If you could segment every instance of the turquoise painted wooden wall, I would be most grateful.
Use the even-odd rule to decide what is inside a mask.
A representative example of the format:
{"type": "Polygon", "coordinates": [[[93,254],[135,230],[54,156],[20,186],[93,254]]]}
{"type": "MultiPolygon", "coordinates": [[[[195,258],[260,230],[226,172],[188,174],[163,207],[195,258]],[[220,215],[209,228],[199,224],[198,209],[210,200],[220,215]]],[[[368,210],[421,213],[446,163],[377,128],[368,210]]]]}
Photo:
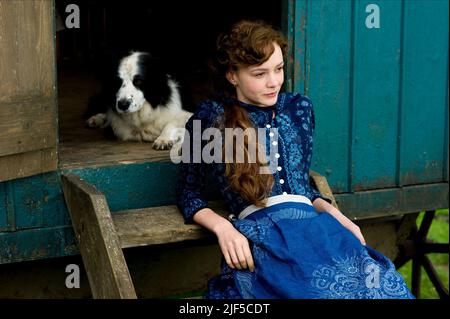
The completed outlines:
{"type": "Polygon", "coordinates": [[[312,168],[325,175],[334,191],[340,193],[432,183],[448,181],[448,64],[449,2],[445,0],[411,0],[401,1],[381,0],[359,1],[343,0],[337,1],[314,0],[310,1],[294,1],[290,8],[290,36],[294,44],[293,87],[297,92],[305,92],[314,102],[316,121],[315,143],[312,168]],[[366,19],[372,12],[365,12],[368,4],[375,4],[379,7],[380,28],[366,28],[366,19]]]}

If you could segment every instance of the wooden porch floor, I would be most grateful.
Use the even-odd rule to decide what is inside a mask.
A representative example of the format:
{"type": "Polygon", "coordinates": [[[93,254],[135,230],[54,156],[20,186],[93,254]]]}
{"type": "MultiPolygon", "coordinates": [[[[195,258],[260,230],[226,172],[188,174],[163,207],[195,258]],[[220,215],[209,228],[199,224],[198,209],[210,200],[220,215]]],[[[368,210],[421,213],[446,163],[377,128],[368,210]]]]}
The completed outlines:
{"type": "Polygon", "coordinates": [[[152,143],[141,142],[124,142],[116,140],[114,136],[109,135],[101,130],[87,127],[82,115],[86,110],[89,97],[99,90],[99,84],[93,76],[86,72],[78,71],[67,71],[58,76],[58,101],[59,123],[59,145],[58,149],[59,159],[59,167],[65,169],[70,168],[95,167],[153,161],[169,161],[170,150],[152,150],[152,143]]]}

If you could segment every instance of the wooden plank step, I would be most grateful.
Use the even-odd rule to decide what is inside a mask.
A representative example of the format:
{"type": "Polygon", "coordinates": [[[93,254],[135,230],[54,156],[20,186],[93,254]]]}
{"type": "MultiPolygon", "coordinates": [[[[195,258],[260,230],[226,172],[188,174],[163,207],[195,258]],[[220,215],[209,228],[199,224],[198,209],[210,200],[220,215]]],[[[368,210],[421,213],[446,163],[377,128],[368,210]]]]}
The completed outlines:
{"type": "MultiPolygon", "coordinates": [[[[154,207],[147,208],[128,210],[112,213],[112,217],[114,225],[121,242],[121,247],[125,248],[150,245],[178,242],[186,240],[195,240],[212,236],[211,232],[196,224],[185,224],[183,217],[178,208],[174,205],[154,207]]],[[[210,208],[224,217],[228,219],[229,212],[223,203],[219,202],[209,202],[210,208]]]]}
{"type": "MultiPolygon", "coordinates": [[[[162,206],[120,211],[112,214],[114,225],[121,242],[121,247],[125,248],[150,245],[178,242],[186,240],[195,240],[212,236],[212,233],[197,224],[184,224],[183,216],[175,205],[170,205],[166,206],[162,206]]],[[[310,174],[319,191],[324,195],[332,199],[334,207],[337,207],[334,197],[325,178],[312,170],[310,174]]],[[[223,202],[218,202],[211,201],[208,206],[221,216],[228,218],[229,212],[223,202]]]]}
{"type": "MultiPolygon", "coordinates": [[[[124,248],[169,243],[199,239],[214,235],[197,224],[185,224],[182,215],[176,206],[172,205],[120,211],[111,214],[105,195],[75,174],[62,174],[62,186],[65,199],[71,218],[94,298],[137,298],[136,294],[123,253],[124,248]]],[[[310,172],[311,177],[321,194],[332,198],[333,205],[337,206],[333,195],[325,178],[314,172],[310,172]]],[[[229,213],[223,202],[216,202],[210,201],[209,207],[227,219],[229,213]]]]}

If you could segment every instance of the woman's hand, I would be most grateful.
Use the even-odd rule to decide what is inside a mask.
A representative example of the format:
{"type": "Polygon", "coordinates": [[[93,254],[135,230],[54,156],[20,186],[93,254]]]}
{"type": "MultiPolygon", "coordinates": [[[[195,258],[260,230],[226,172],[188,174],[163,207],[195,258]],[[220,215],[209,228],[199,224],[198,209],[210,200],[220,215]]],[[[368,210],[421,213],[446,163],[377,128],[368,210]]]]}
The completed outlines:
{"type": "Polygon", "coordinates": [[[226,261],[230,268],[244,269],[249,268],[250,271],[254,271],[254,263],[251,252],[249,244],[248,239],[237,230],[229,221],[226,220],[214,226],[213,231],[218,238],[219,245],[226,261]]]}
{"type": "Polygon", "coordinates": [[[353,233],[358,239],[361,243],[362,245],[366,245],[366,242],[362,233],[359,226],[354,223],[337,209],[333,207],[327,212],[329,213],[339,221],[342,225],[353,233]]]}
{"type": "Polygon", "coordinates": [[[360,240],[360,241],[362,245],[366,245],[366,240],[365,242],[364,236],[363,236],[359,226],[355,224],[351,221],[349,219],[349,225],[343,225],[348,229],[360,240]]]}

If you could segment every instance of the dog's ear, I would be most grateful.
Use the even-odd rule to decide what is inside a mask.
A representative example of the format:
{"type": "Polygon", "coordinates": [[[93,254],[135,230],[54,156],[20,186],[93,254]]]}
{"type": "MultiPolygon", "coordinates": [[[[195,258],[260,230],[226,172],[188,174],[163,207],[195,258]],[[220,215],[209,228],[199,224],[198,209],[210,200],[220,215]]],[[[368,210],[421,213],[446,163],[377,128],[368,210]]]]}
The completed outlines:
{"type": "Polygon", "coordinates": [[[144,55],[140,57],[139,66],[139,73],[142,83],[140,88],[143,92],[145,99],[150,103],[153,108],[155,108],[159,105],[165,105],[169,101],[171,90],[168,82],[169,76],[165,67],[165,63],[162,59],[154,58],[149,55],[144,55]]]}

